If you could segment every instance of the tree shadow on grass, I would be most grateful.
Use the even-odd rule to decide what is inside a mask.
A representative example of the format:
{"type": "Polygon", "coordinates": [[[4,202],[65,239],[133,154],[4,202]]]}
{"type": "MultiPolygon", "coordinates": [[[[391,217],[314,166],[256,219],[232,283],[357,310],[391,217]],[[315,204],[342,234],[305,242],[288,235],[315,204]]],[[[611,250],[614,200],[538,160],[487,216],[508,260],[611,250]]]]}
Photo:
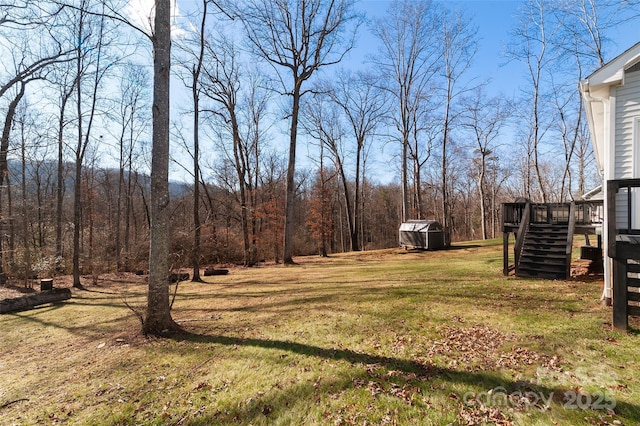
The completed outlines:
{"type": "MultiPolygon", "coordinates": [[[[176,341],[198,343],[206,343],[236,347],[254,347],[266,349],[272,349],[325,360],[342,361],[355,365],[366,366],[372,365],[389,373],[398,372],[422,384],[434,382],[445,384],[445,389],[467,389],[471,392],[490,392],[496,389],[504,389],[505,397],[515,392],[528,392],[549,400],[566,409],[566,397],[573,389],[536,383],[523,382],[522,380],[508,379],[496,372],[488,371],[468,371],[446,368],[417,360],[397,358],[360,352],[348,349],[325,348],[298,342],[227,336],[198,334],[183,330],[171,337],[176,341]]],[[[640,405],[614,400],[616,416],[624,424],[640,424],[640,405]]],[[[266,414],[248,406],[246,413],[236,413],[237,419],[251,420],[252,416],[266,414]]],[[[463,395],[451,394],[448,397],[455,401],[460,410],[464,410],[463,395]]],[[[608,415],[607,411],[584,410],[585,415],[589,414],[595,417],[608,415]]],[[[375,375],[376,380],[385,377],[387,381],[392,375],[375,375]]],[[[355,386],[355,379],[344,387],[355,386]]],[[[507,411],[510,406],[501,406],[497,408],[507,411]]],[[[203,423],[199,419],[195,424],[207,424],[205,418],[203,423]]],[[[372,377],[361,377],[369,381],[372,377]]],[[[288,395],[294,399],[297,394],[288,395]]]]}

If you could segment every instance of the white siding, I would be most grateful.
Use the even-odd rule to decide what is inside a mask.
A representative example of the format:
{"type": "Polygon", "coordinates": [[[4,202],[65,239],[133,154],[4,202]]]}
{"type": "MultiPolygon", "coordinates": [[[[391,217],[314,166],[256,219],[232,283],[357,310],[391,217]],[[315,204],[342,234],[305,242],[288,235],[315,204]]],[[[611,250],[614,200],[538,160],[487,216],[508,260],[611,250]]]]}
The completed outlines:
{"type": "Polygon", "coordinates": [[[625,74],[625,83],[617,88],[616,107],[615,115],[616,119],[615,128],[615,171],[614,175],[615,179],[633,178],[634,168],[634,129],[636,120],[640,115],[640,72],[634,72],[625,74]]]}
{"type": "MultiPolygon", "coordinates": [[[[615,132],[615,162],[614,179],[622,179],[640,177],[637,163],[639,157],[640,147],[640,136],[638,123],[640,119],[640,71],[625,73],[624,85],[617,87],[616,91],[615,132]]],[[[629,224],[626,215],[627,198],[626,194],[619,194],[616,203],[616,223],[618,228],[627,228],[629,224]]],[[[640,201],[637,195],[634,190],[635,205],[640,201]]],[[[633,225],[638,226],[637,218],[635,218],[633,225]]]]}

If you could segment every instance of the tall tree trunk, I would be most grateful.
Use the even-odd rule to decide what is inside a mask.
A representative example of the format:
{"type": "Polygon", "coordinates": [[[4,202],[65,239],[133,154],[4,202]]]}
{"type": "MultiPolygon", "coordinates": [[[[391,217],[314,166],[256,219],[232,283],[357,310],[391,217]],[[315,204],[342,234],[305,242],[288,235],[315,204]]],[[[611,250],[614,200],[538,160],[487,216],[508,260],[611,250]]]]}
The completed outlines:
{"type": "Polygon", "coordinates": [[[147,297],[147,307],[144,323],[143,332],[161,335],[179,328],[171,317],[169,299],[169,188],[168,184],[169,154],[170,73],[171,59],[171,0],[155,0],[155,32],[153,37],[154,59],[154,76],[152,130],[151,198],[150,227],[149,279],[147,297]]]}
{"type": "MultiPolygon", "coordinates": [[[[442,153],[441,160],[441,171],[442,175],[441,179],[442,191],[442,205],[441,207],[442,211],[443,227],[445,231],[445,236],[448,234],[451,223],[448,194],[448,183],[447,176],[448,170],[447,151],[449,132],[449,124],[450,104],[451,100],[450,95],[450,86],[447,92],[447,100],[445,106],[445,113],[443,131],[442,153]]],[[[448,84],[450,85],[450,80],[448,80],[448,84]]]]}
{"type": "Polygon", "coordinates": [[[194,237],[192,253],[192,261],[193,271],[192,282],[202,282],[200,275],[200,252],[201,240],[200,201],[200,188],[199,143],[199,104],[200,88],[199,83],[203,62],[205,46],[205,29],[209,0],[203,0],[203,7],[199,38],[199,53],[196,67],[192,69],[192,99],[194,108],[193,123],[193,135],[194,153],[193,157],[194,165],[194,194],[193,207],[194,237]]]}
{"type": "Polygon", "coordinates": [[[7,200],[7,210],[9,226],[8,232],[9,236],[9,240],[8,257],[7,261],[9,268],[9,270],[13,270],[15,265],[15,224],[13,207],[12,198],[12,188],[11,179],[8,173],[6,176],[7,200]]]}
{"type": "Polygon", "coordinates": [[[283,246],[283,260],[284,264],[294,264],[292,256],[292,248],[293,226],[295,199],[295,171],[296,147],[299,112],[300,108],[301,86],[302,81],[296,78],[292,97],[293,97],[290,132],[289,153],[286,180],[285,215],[284,237],[283,246]]]}
{"type": "Polygon", "coordinates": [[[199,212],[200,206],[200,177],[199,154],[199,97],[197,85],[198,84],[195,72],[192,91],[194,109],[193,122],[193,138],[194,150],[193,154],[194,178],[193,220],[194,224],[194,236],[192,252],[192,263],[193,271],[192,282],[202,282],[200,275],[200,256],[201,234],[201,224],[199,212]]]}
{"type": "Polygon", "coordinates": [[[348,186],[348,182],[346,176],[343,165],[337,152],[335,154],[336,163],[343,185],[343,189],[347,219],[351,249],[353,251],[358,251],[357,240],[358,242],[357,235],[358,229],[354,225],[354,206],[352,205],[351,196],[348,186]]]}
{"type": "Polygon", "coordinates": [[[409,218],[409,196],[408,173],[408,163],[407,159],[408,155],[408,135],[405,131],[402,136],[401,165],[402,196],[402,222],[406,222],[409,218]]]}
{"type": "Polygon", "coordinates": [[[80,251],[81,206],[81,183],[82,161],[83,129],[82,104],[82,66],[83,48],[80,44],[85,36],[83,32],[84,12],[81,12],[79,23],[78,45],[76,48],[76,96],[77,130],[77,143],[75,159],[74,188],[73,221],[74,226],[73,233],[73,246],[72,263],[73,287],[82,288],[80,280],[80,261],[79,257],[80,251]]]}
{"type": "Polygon", "coordinates": [[[362,152],[363,140],[357,140],[356,158],[354,192],[353,217],[352,244],[351,251],[358,251],[362,249],[359,237],[360,229],[360,222],[361,218],[360,211],[360,177],[361,160],[362,152]]]}
{"type": "MultiPolygon", "coordinates": [[[[326,219],[329,212],[326,211],[325,204],[325,200],[321,199],[320,214],[321,227],[320,250],[320,255],[323,257],[328,257],[326,241],[327,234],[327,230],[325,229],[326,219]]],[[[326,185],[324,163],[324,146],[321,142],[320,147],[319,165],[320,185],[320,195],[322,199],[326,192],[326,185]]]]}
{"type": "Polygon", "coordinates": [[[247,187],[246,183],[247,175],[247,168],[244,160],[244,156],[240,153],[241,147],[241,139],[239,131],[239,126],[235,111],[230,111],[232,129],[234,161],[238,180],[240,196],[241,212],[241,225],[243,238],[244,266],[254,266],[251,254],[251,249],[249,235],[249,221],[247,209],[247,187]]]}
{"type": "Polygon", "coordinates": [[[482,237],[485,241],[488,237],[487,229],[486,206],[485,175],[486,163],[486,153],[481,151],[481,162],[479,175],[478,182],[478,187],[480,200],[481,216],[481,223],[482,237]]]}
{"type": "MultiPolygon", "coordinates": [[[[5,184],[5,179],[7,180],[6,184],[8,189],[9,181],[9,174],[7,156],[9,148],[10,135],[17,107],[24,95],[26,84],[24,81],[20,81],[20,88],[8,106],[2,133],[2,138],[0,141],[0,215],[2,215],[2,206],[1,191],[5,184]]],[[[3,238],[0,238],[0,273],[4,273],[4,251],[2,248],[2,242],[3,238]]],[[[8,217],[10,221],[12,220],[11,216],[11,212],[8,212],[8,217]]]]}
{"type": "Polygon", "coordinates": [[[21,139],[21,187],[22,197],[21,202],[22,230],[22,241],[24,253],[22,264],[24,273],[23,277],[25,284],[32,274],[31,268],[32,264],[30,245],[28,235],[28,217],[27,196],[26,173],[26,143],[24,131],[25,122],[21,122],[21,139]]]}
{"type": "Polygon", "coordinates": [[[82,187],[81,183],[82,177],[82,163],[79,158],[76,158],[75,170],[74,195],[74,206],[73,210],[74,216],[73,247],[73,287],[79,288],[83,288],[83,287],[80,281],[80,234],[82,224],[81,221],[82,216],[81,212],[82,208],[82,202],[81,198],[82,192],[82,187]]]}
{"type": "Polygon", "coordinates": [[[76,82],[78,131],[75,161],[74,203],[73,268],[73,286],[77,288],[83,287],[80,281],[80,239],[82,224],[82,171],[86,150],[89,144],[94,119],[96,114],[99,85],[104,72],[101,66],[101,53],[103,49],[104,16],[100,17],[95,53],[96,57],[91,92],[91,102],[86,129],[83,128],[83,113],[82,102],[83,98],[82,83],[86,70],[84,60],[86,47],[81,42],[86,35],[84,31],[84,12],[81,12],[79,28],[79,42],[76,53],[77,57],[76,67],[77,77],[76,82]]]}
{"type": "Polygon", "coordinates": [[[63,160],[64,146],[64,137],[65,117],[66,105],[72,94],[74,85],[71,85],[68,91],[63,93],[60,108],[60,115],[58,121],[58,134],[57,139],[58,149],[56,199],[56,256],[55,263],[57,272],[62,272],[61,267],[61,263],[64,254],[63,251],[63,206],[65,185],[64,178],[64,164],[63,160]]]}
{"type": "Polygon", "coordinates": [[[124,262],[124,271],[128,272],[131,270],[130,259],[130,239],[131,241],[130,233],[132,209],[133,188],[132,181],[132,159],[131,148],[129,152],[128,165],[127,182],[125,210],[124,246],[124,253],[125,257],[124,262]]]}
{"type": "Polygon", "coordinates": [[[122,202],[124,187],[124,143],[125,127],[123,126],[119,142],[119,164],[118,185],[116,205],[116,217],[114,229],[113,231],[115,239],[115,251],[116,271],[122,271],[121,253],[121,234],[122,208],[122,202]]]}
{"type": "Polygon", "coordinates": [[[538,185],[538,189],[542,204],[543,203],[547,203],[547,196],[544,181],[540,167],[539,160],[539,131],[540,125],[539,102],[539,95],[540,73],[538,72],[537,84],[534,89],[533,108],[533,121],[534,119],[533,128],[533,165],[538,185]]]}

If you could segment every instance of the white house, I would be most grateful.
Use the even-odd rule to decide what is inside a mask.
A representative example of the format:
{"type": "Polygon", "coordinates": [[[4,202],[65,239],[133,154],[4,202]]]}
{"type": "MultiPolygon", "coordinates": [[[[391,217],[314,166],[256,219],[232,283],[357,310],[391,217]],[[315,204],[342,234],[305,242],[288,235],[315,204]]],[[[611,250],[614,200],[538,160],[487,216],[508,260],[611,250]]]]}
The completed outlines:
{"type": "MultiPolygon", "coordinates": [[[[613,180],[632,179],[640,179],[640,42],[627,50],[579,83],[599,171],[603,179],[604,203],[604,217],[603,238],[604,244],[605,288],[603,296],[609,302],[612,297],[612,262],[609,256],[611,248],[611,238],[615,240],[618,235],[611,235],[613,230],[624,229],[626,234],[634,234],[640,227],[640,187],[628,187],[613,197],[609,198],[607,183],[613,180]],[[615,218],[610,217],[611,213],[610,206],[612,199],[616,200],[615,218]]],[[[640,245],[637,245],[638,252],[640,256],[640,245]]]]}

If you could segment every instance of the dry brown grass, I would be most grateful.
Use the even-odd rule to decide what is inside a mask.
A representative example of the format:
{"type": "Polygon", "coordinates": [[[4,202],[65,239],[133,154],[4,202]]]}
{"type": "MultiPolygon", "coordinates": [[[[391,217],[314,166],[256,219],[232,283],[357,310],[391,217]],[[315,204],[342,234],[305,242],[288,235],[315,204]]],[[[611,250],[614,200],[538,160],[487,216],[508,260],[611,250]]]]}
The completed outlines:
{"type": "Polygon", "coordinates": [[[171,339],[148,339],[141,335],[137,317],[125,305],[143,307],[145,295],[145,278],[126,274],[103,275],[97,285],[74,291],[71,301],[0,317],[0,424],[331,424],[476,424],[482,421],[499,424],[637,424],[640,420],[637,352],[638,334],[613,332],[609,323],[610,311],[599,303],[601,281],[577,278],[567,281],[522,280],[501,276],[501,246],[496,242],[459,245],[453,250],[434,252],[390,250],[298,259],[298,266],[263,265],[256,268],[233,268],[227,276],[206,277],[206,284],[181,283],[172,314],[186,332],[171,339]],[[567,390],[594,399],[600,394],[615,399],[614,410],[567,407],[562,398],[567,390]],[[480,403],[482,397],[503,390],[505,395],[542,395],[550,399],[549,407],[531,399],[493,404],[480,403]]]}

